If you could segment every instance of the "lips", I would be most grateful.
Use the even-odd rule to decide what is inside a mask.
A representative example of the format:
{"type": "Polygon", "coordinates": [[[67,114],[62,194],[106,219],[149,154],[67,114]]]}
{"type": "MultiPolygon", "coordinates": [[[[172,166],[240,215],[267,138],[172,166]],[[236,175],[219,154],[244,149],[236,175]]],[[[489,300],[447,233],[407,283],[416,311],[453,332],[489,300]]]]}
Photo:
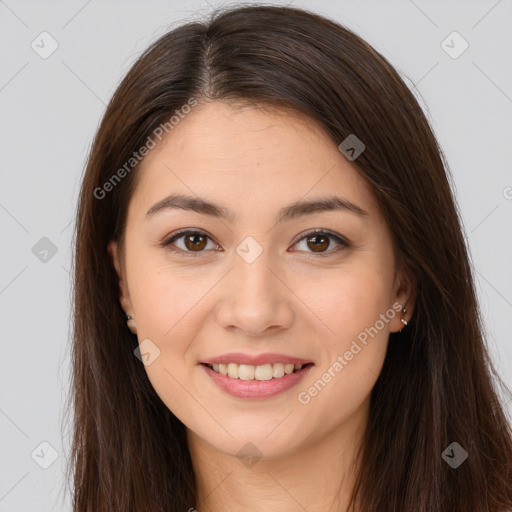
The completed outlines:
{"type": "MultiPolygon", "coordinates": [[[[266,399],[271,398],[286,392],[294,387],[312,371],[314,364],[312,363],[307,364],[301,369],[288,374],[267,380],[249,379],[251,380],[243,380],[239,378],[235,378],[217,372],[204,363],[199,365],[216,386],[226,393],[236,398],[249,399],[266,399]]],[[[235,366],[233,363],[228,366],[235,366]]],[[[217,365],[221,363],[213,363],[217,365]]]]}
{"type": "Polygon", "coordinates": [[[199,363],[207,365],[220,364],[227,364],[232,363],[256,366],[261,366],[261,365],[277,363],[290,364],[300,364],[305,365],[312,362],[312,361],[284,354],[268,353],[256,355],[252,355],[240,353],[229,353],[206,359],[199,363]]]}

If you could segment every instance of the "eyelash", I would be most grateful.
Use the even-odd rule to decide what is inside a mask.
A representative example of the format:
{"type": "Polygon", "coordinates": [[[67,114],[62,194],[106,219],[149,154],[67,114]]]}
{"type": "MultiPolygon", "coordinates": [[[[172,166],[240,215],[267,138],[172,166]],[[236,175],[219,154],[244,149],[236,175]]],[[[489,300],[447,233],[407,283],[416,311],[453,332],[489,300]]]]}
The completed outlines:
{"type": "MultiPolygon", "coordinates": [[[[340,245],[334,249],[329,251],[316,253],[312,252],[308,253],[314,256],[325,257],[338,253],[345,249],[350,247],[350,243],[344,238],[330,231],[321,229],[314,229],[304,234],[299,240],[292,245],[296,245],[303,240],[314,235],[325,235],[335,240],[340,245]]],[[[205,252],[205,250],[199,251],[191,251],[180,249],[174,249],[170,247],[172,243],[186,235],[196,234],[201,235],[213,242],[212,238],[207,233],[196,230],[183,230],[173,234],[172,236],[160,244],[163,247],[167,247],[171,252],[180,254],[180,255],[196,257],[205,252]]]]}

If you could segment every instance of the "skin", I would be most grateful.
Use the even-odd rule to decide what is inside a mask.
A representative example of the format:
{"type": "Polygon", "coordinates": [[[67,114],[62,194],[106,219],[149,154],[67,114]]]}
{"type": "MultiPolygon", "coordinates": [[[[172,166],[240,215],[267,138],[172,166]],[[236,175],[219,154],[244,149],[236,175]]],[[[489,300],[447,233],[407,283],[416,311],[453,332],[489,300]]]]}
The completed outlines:
{"type": "MultiPolygon", "coordinates": [[[[140,342],[148,338],[161,352],[145,369],[149,380],[164,403],[186,425],[189,447],[197,480],[198,512],[237,511],[345,511],[358,463],[356,456],[368,419],[370,394],[383,365],[389,334],[403,328],[400,318],[409,319],[413,309],[414,287],[406,273],[398,269],[390,232],[368,186],[333,142],[314,121],[296,113],[216,102],[197,105],[142,162],[140,179],[129,205],[126,233],[125,259],[121,262],[115,241],[108,246],[119,277],[121,305],[134,319],[132,327],[140,342]],[[282,353],[310,360],[316,365],[298,385],[272,398],[253,400],[232,397],[215,385],[198,362],[227,352],[282,353]],[[407,314],[396,313],[345,367],[307,404],[298,402],[298,394],[308,390],[366,328],[372,325],[396,303],[407,308],[407,314]],[[348,211],[319,212],[276,224],[277,211],[295,201],[328,197],[334,193],[354,203],[369,213],[366,219],[348,211]],[[146,217],[148,209],[172,192],[200,197],[232,209],[237,218],[232,222],[177,208],[146,217]],[[209,233],[206,246],[191,256],[175,254],[160,244],[183,227],[209,233]],[[332,237],[323,258],[303,236],[312,228],[326,229],[350,240],[350,247],[334,252],[339,245],[332,237]],[[250,265],[235,250],[248,235],[255,239],[264,252],[250,265]],[[249,442],[259,450],[255,465],[245,464],[237,454],[249,442]]],[[[174,242],[174,249],[193,252],[182,237],[174,242]]]]}

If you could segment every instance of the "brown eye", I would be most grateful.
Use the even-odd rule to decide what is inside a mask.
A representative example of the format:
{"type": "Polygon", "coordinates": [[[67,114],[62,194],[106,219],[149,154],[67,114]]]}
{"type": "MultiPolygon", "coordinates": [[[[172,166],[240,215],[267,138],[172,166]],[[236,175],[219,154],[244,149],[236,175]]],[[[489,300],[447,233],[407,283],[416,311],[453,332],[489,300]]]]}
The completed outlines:
{"type": "MultiPolygon", "coordinates": [[[[350,243],[340,236],[330,232],[319,230],[314,230],[301,238],[295,245],[305,242],[306,247],[305,252],[309,253],[313,253],[319,256],[328,256],[339,252],[346,248],[350,247],[350,243]],[[333,249],[330,249],[332,245],[332,241],[336,244],[333,249]]],[[[206,252],[208,242],[212,243],[214,249],[218,248],[207,234],[197,231],[183,231],[173,235],[170,239],[162,243],[162,246],[167,247],[171,252],[183,255],[198,255],[203,252],[206,252]],[[177,244],[182,241],[182,246],[177,244]]]]}
{"type": "Polygon", "coordinates": [[[188,234],[184,236],[184,241],[185,245],[189,250],[194,251],[199,251],[203,249],[206,245],[206,237],[201,234],[188,234]]]}
{"type": "Polygon", "coordinates": [[[323,252],[328,248],[330,244],[328,236],[322,235],[315,235],[308,237],[308,247],[312,249],[315,252],[323,252]]]}
{"type": "Polygon", "coordinates": [[[176,234],[166,241],[162,243],[162,247],[167,247],[171,252],[184,254],[185,255],[192,255],[202,253],[207,246],[209,241],[215,246],[207,234],[197,231],[183,231],[176,234]]]}
{"type": "Polygon", "coordinates": [[[319,256],[328,256],[339,252],[346,248],[350,247],[350,243],[340,236],[333,233],[321,230],[313,230],[302,237],[296,245],[300,245],[301,243],[305,243],[305,252],[310,253],[315,253],[319,256]],[[333,239],[335,244],[336,244],[332,250],[329,248],[333,245],[332,242],[333,239]]]}

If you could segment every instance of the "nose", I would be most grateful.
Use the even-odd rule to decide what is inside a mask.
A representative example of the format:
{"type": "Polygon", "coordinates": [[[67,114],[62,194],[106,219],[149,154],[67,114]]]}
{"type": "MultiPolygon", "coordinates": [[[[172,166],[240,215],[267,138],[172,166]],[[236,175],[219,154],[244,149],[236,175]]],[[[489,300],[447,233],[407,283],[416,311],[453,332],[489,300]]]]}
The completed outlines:
{"type": "Polygon", "coordinates": [[[249,263],[237,255],[234,259],[234,266],[222,281],[221,295],[216,310],[216,318],[218,323],[222,328],[234,331],[239,331],[243,336],[256,338],[287,329],[292,325],[294,317],[293,300],[293,294],[287,286],[283,277],[278,270],[271,267],[269,259],[265,255],[265,250],[254,262],[249,263]]]}

